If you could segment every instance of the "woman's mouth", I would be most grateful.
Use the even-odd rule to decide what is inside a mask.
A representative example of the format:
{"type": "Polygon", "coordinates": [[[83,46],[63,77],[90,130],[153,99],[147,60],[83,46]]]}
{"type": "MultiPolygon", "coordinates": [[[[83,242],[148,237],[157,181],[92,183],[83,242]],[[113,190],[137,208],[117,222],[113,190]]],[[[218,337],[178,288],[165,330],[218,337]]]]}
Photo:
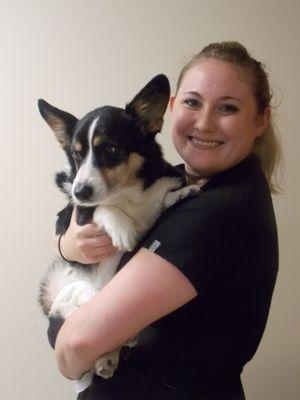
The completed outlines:
{"type": "Polygon", "coordinates": [[[202,140],[198,138],[192,136],[188,136],[188,140],[192,142],[196,147],[208,149],[214,148],[219,146],[223,144],[225,142],[218,141],[206,140],[202,140]]]}

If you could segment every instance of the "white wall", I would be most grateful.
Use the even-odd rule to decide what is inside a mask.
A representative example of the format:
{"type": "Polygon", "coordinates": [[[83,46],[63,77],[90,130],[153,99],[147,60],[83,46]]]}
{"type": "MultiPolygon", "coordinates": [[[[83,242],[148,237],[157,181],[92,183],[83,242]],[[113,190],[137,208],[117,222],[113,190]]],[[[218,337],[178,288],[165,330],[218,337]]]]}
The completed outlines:
{"type": "MultiPolygon", "coordinates": [[[[36,302],[39,279],[52,258],[51,236],[55,214],[63,204],[63,199],[53,184],[53,173],[64,164],[63,154],[37,110],[37,100],[40,96],[60,107],[80,116],[94,107],[105,104],[122,105],[155,74],[165,72],[174,84],[180,68],[191,56],[209,42],[225,40],[238,40],[245,44],[254,55],[267,63],[275,93],[276,104],[280,104],[277,121],[281,130],[286,163],[283,185],[285,194],[274,198],[280,237],[280,271],[269,321],[261,346],[254,360],[246,367],[243,377],[247,399],[260,400],[295,400],[300,398],[299,379],[299,255],[300,222],[299,209],[300,136],[298,114],[299,94],[299,28],[300,4],[298,0],[250,0],[197,0],[50,0],[0,0],[0,49],[1,169],[1,238],[2,274],[0,296],[2,327],[0,331],[1,361],[1,398],[30,400],[75,399],[70,383],[59,376],[46,339],[46,323],[36,302]]],[[[169,159],[176,162],[167,134],[169,125],[168,120],[162,140],[169,159]]]]}

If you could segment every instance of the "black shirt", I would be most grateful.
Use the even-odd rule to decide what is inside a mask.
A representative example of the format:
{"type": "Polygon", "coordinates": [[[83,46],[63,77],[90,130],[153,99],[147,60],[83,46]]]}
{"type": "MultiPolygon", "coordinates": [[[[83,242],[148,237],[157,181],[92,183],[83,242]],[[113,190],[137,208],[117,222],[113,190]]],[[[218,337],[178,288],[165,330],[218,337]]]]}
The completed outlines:
{"type": "MultiPolygon", "coordinates": [[[[167,394],[152,394],[148,381],[161,385],[162,391],[167,387],[174,393],[174,399],[239,399],[244,397],[234,397],[234,392],[244,365],[252,358],[261,339],[266,323],[278,268],[277,230],[269,188],[257,157],[252,154],[238,165],[213,177],[198,195],[179,202],[165,212],[138,246],[151,249],[180,269],[188,278],[199,293],[192,301],[146,328],[139,335],[139,343],[127,361],[122,364],[115,377],[108,381],[95,377],[96,399],[167,399],[167,394]],[[225,396],[226,389],[229,394],[225,396]]],[[[129,255],[123,263],[128,261],[129,255]]]]}

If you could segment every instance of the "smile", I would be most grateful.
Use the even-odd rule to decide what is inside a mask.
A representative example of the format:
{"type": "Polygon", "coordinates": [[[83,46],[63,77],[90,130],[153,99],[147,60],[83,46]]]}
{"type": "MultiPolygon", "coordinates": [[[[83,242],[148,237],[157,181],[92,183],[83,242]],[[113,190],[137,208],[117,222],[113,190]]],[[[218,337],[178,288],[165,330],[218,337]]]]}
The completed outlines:
{"type": "Polygon", "coordinates": [[[219,146],[223,144],[223,142],[217,141],[209,141],[201,140],[195,137],[189,136],[188,137],[189,141],[190,141],[195,145],[198,147],[207,148],[214,148],[219,146]]]}

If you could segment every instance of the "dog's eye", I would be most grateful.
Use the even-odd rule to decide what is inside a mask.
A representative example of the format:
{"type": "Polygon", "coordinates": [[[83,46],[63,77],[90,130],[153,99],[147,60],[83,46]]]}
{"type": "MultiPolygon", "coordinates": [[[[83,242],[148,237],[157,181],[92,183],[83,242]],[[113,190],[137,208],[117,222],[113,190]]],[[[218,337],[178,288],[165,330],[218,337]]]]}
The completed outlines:
{"type": "Polygon", "coordinates": [[[113,154],[117,152],[117,146],[116,146],[112,144],[106,144],[105,147],[105,151],[108,153],[113,154]]]}
{"type": "Polygon", "coordinates": [[[82,156],[79,152],[74,150],[72,153],[72,155],[76,163],[78,163],[82,160],[82,156]]]}

